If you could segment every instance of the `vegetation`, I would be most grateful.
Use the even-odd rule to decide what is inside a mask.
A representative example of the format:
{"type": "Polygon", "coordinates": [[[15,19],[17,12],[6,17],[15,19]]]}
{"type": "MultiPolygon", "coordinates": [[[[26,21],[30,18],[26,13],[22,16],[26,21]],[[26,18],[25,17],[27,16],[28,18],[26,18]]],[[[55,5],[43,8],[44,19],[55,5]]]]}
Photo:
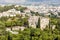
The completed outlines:
{"type": "Polygon", "coordinates": [[[15,16],[17,17],[12,17],[6,18],[8,17],[2,17],[2,20],[0,17],[0,30],[2,30],[0,33],[3,33],[1,34],[0,35],[0,40],[60,40],[60,20],[59,22],[60,19],[58,18],[50,18],[50,25],[53,24],[51,25],[56,25],[56,28],[53,30],[52,30],[48,27],[43,30],[40,29],[40,27],[39,29],[40,25],[39,21],[40,23],[40,19],[39,17],[38,23],[38,27],[36,29],[32,28],[28,28],[28,24],[29,24],[28,21],[28,17],[22,18],[22,16],[15,16]],[[7,32],[5,31],[5,27],[13,27],[14,26],[23,26],[27,27],[27,28],[22,31],[21,30],[17,31],[20,33],[16,34],[13,34],[9,32],[7,32]],[[3,20],[6,19],[8,20],[3,20]],[[3,24],[3,22],[4,22],[4,23],[3,24]],[[6,37],[5,38],[5,36],[6,36],[6,37]]]}
{"type": "MultiPolygon", "coordinates": [[[[49,15],[50,19],[49,24],[49,28],[48,26],[43,30],[40,29],[40,19],[39,17],[38,22],[36,27],[38,28],[34,29],[36,28],[30,28],[29,25],[28,20],[28,16],[27,16],[23,18],[21,14],[21,16],[19,15],[14,16],[16,17],[1,17],[0,20],[0,40],[60,40],[60,19],[55,16],[51,17],[53,16],[50,17],[49,15]],[[19,30],[18,29],[18,34],[13,34],[4,30],[6,30],[6,28],[10,27],[11,29],[11,31],[13,31],[12,28],[13,27],[15,26],[22,26],[26,27],[23,31],[19,30]],[[56,26],[55,29],[51,29],[51,25],[55,25],[56,26]]],[[[14,7],[14,5],[10,6],[8,6],[0,7],[0,12],[6,11],[10,9],[14,8],[19,11],[23,12],[23,10],[27,9],[25,8],[20,6],[18,7],[14,7]]],[[[31,11],[33,17],[33,15],[38,16],[39,16],[39,12],[37,15],[37,12],[35,12],[31,11]]],[[[51,15],[53,15],[52,12],[51,15]]]]}
{"type": "Polygon", "coordinates": [[[25,9],[28,9],[25,7],[18,6],[20,7],[16,7],[14,8],[18,11],[24,12],[25,9]]]}
{"type": "Polygon", "coordinates": [[[40,18],[38,19],[37,28],[40,28],[40,18]]]}
{"type": "Polygon", "coordinates": [[[28,8],[24,7],[20,7],[22,6],[16,7],[14,6],[16,5],[11,5],[9,6],[3,6],[5,7],[0,6],[0,12],[8,11],[9,10],[14,8],[15,9],[18,11],[24,12],[24,10],[28,8]]]}
{"type": "MultiPolygon", "coordinates": [[[[41,28],[32,29],[34,28],[27,28],[23,31],[19,31],[19,34],[14,34],[8,33],[6,38],[8,39],[5,40],[60,40],[60,33],[59,35],[60,31],[59,33],[57,29],[54,30],[46,29],[42,31],[42,30],[39,29],[41,28]]],[[[2,37],[0,38],[5,38],[5,37],[0,36],[2,37]]],[[[1,40],[2,40],[3,39],[1,39],[1,40]]]]}

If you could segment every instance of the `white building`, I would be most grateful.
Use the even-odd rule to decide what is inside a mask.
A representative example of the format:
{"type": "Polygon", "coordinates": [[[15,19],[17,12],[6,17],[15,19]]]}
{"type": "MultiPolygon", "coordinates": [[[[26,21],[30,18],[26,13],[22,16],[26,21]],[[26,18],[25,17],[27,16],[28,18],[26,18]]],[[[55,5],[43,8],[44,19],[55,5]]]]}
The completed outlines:
{"type": "Polygon", "coordinates": [[[10,10],[9,10],[5,12],[0,13],[0,17],[4,16],[8,16],[7,17],[9,16],[14,17],[12,16],[16,16],[16,14],[19,14],[20,16],[21,12],[19,11],[14,10],[16,9],[12,9],[10,10]]]}
{"type": "Polygon", "coordinates": [[[40,26],[41,30],[45,29],[47,25],[48,27],[49,24],[49,18],[43,17],[41,17],[40,20],[40,26]]]}
{"type": "MultiPolygon", "coordinates": [[[[29,23],[29,27],[36,28],[36,26],[38,23],[39,16],[32,16],[28,19],[29,23]]],[[[48,27],[49,24],[49,18],[44,17],[40,17],[40,26],[41,30],[45,29],[47,25],[48,27]]]]}
{"type": "Polygon", "coordinates": [[[36,28],[36,24],[37,26],[39,16],[30,16],[29,20],[28,18],[29,25],[30,27],[35,28],[36,28]]]}
{"type": "Polygon", "coordinates": [[[12,34],[16,34],[20,33],[16,31],[21,30],[22,31],[26,28],[22,26],[21,27],[19,26],[16,26],[12,27],[12,31],[11,28],[6,28],[7,33],[8,31],[12,33],[12,34]]]}

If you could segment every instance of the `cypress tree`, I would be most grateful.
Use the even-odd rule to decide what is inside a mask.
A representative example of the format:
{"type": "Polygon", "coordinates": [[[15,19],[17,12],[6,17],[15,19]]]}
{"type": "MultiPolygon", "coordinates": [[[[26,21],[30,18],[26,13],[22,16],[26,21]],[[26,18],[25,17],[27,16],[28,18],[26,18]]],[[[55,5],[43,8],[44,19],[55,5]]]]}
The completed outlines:
{"type": "Polygon", "coordinates": [[[39,17],[37,25],[37,28],[40,28],[40,17],[39,17]]]}
{"type": "Polygon", "coordinates": [[[9,32],[8,33],[8,40],[12,40],[12,38],[9,32]]]}

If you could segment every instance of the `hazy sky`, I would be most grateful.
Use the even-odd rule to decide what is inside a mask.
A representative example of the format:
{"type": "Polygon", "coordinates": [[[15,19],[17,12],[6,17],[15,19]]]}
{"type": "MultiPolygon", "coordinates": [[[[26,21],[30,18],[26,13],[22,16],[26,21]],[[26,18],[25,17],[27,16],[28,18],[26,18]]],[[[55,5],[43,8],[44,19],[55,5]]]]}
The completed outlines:
{"type": "Polygon", "coordinates": [[[37,4],[42,3],[47,3],[45,4],[49,3],[53,3],[60,4],[60,0],[0,0],[0,4],[12,3],[13,4],[32,4],[36,3],[34,4],[39,3],[37,4]]]}

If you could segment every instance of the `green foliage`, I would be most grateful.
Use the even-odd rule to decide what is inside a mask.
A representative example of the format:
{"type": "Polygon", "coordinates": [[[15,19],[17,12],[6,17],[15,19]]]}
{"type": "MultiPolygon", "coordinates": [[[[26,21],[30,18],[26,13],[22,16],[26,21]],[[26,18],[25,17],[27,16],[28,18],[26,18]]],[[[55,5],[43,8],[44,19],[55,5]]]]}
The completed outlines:
{"type": "Polygon", "coordinates": [[[40,28],[40,18],[38,19],[37,28],[40,28]]]}
{"type": "Polygon", "coordinates": [[[12,34],[11,36],[10,31],[9,33],[8,31],[7,40],[12,40],[12,34]]]}
{"type": "Polygon", "coordinates": [[[7,27],[13,26],[12,25],[12,21],[8,21],[5,23],[7,27]]]}
{"type": "Polygon", "coordinates": [[[6,40],[6,37],[4,36],[0,36],[0,40],[6,40]]]}
{"type": "Polygon", "coordinates": [[[28,9],[25,7],[18,6],[20,7],[15,7],[15,9],[19,11],[24,12],[25,9],[28,9]]]}
{"type": "Polygon", "coordinates": [[[14,5],[10,5],[12,6],[7,6],[1,7],[0,5],[0,12],[8,11],[9,10],[14,8],[14,5]]]}
{"type": "Polygon", "coordinates": [[[37,28],[36,29],[32,28],[27,28],[29,27],[28,18],[29,17],[22,18],[22,16],[18,15],[15,17],[8,17],[10,18],[4,17],[0,18],[0,40],[6,40],[4,39],[9,40],[60,40],[60,19],[56,18],[51,18],[50,21],[50,25],[56,25],[56,29],[52,30],[48,27],[47,26],[44,30],[40,30],[40,17],[37,24],[37,28]],[[7,35],[4,35],[5,31],[5,27],[13,27],[14,26],[25,26],[26,27],[23,31],[19,30],[18,32],[20,33],[16,34],[12,34],[10,33],[11,32],[7,33],[7,35]],[[4,21],[4,19],[5,19],[5,20],[4,21]],[[3,34],[3,35],[2,36],[2,34],[3,34]],[[5,36],[6,36],[6,37],[5,38],[5,36]]]}
{"type": "Polygon", "coordinates": [[[14,6],[16,5],[12,5],[8,6],[3,6],[5,7],[0,6],[0,12],[8,11],[9,10],[14,8],[19,11],[24,12],[25,9],[28,9],[25,7],[20,7],[22,6],[16,7],[14,6]]]}
{"type": "Polygon", "coordinates": [[[5,24],[4,23],[0,21],[0,33],[2,36],[5,32],[5,24]]]}

